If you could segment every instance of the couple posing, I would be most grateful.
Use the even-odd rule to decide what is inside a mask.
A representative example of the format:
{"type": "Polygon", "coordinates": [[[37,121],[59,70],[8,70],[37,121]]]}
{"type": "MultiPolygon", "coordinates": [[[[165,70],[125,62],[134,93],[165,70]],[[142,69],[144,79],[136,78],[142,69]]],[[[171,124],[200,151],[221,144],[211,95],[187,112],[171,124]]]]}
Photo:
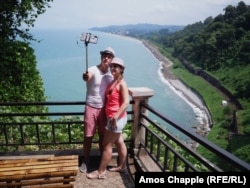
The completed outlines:
{"type": "Polygon", "coordinates": [[[127,122],[127,115],[126,110],[129,104],[129,96],[126,82],[123,77],[123,74],[125,67],[123,60],[115,56],[114,51],[110,46],[103,51],[100,52],[101,56],[101,61],[99,65],[90,67],[83,75],[83,79],[87,85],[86,103],[84,121],[84,160],[80,168],[80,172],[87,172],[89,163],[89,155],[90,153],[92,140],[97,130],[99,137],[99,147],[101,154],[101,161],[97,170],[87,174],[88,179],[104,179],[105,177],[106,169],[112,157],[113,144],[115,144],[117,148],[119,156],[119,162],[117,167],[109,169],[109,171],[116,172],[120,172],[124,170],[126,166],[127,149],[122,136],[122,131],[127,122]]]}

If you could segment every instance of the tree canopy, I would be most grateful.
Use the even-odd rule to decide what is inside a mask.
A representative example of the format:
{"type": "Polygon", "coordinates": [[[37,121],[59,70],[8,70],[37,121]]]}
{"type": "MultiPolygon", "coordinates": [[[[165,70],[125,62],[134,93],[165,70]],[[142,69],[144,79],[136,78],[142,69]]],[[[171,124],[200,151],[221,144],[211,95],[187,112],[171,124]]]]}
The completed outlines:
{"type": "Polygon", "coordinates": [[[17,36],[25,40],[31,40],[34,38],[29,33],[29,29],[34,26],[34,23],[38,16],[46,11],[46,9],[50,7],[49,2],[51,2],[54,0],[0,0],[0,33],[1,43],[7,40],[7,41],[12,40],[16,40],[17,36]]]}
{"type": "Polygon", "coordinates": [[[49,2],[54,0],[0,0],[1,5],[0,8],[0,40],[1,44],[0,49],[0,101],[5,102],[9,101],[13,102],[18,101],[45,101],[43,83],[36,66],[37,64],[33,49],[29,45],[29,40],[35,40],[29,32],[30,28],[34,26],[34,22],[39,15],[44,13],[49,6],[49,2]],[[23,39],[23,41],[19,40],[23,39]]]}
{"type": "Polygon", "coordinates": [[[156,42],[156,43],[160,44],[165,48],[172,48],[173,53],[172,55],[176,57],[183,57],[191,64],[196,67],[198,67],[213,74],[239,98],[249,101],[250,97],[250,50],[250,6],[247,5],[241,0],[236,7],[229,5],[224,9],[225,13],[217,15],[215,18],[209,17],[203,22],[198,22],[186,26],[183,30],[173,33],[168,34],[160,32],[147,35],[146,38],[156,42]]]}

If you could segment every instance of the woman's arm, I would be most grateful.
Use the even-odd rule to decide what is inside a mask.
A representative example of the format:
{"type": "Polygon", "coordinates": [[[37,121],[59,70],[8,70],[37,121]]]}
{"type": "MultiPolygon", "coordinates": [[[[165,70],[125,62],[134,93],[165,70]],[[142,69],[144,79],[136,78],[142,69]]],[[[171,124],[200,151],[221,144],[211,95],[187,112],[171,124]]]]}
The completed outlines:
{"type": "Polygon", "coordinates": [[[126,110],[129,104],[129,94],[127,85],[125,81],[126,80],[122,80],[120,84],[120,88],[119,89],[122,96],[122,104],[118,111],[117,112],[114,117],[116,119],[126,110]]]}

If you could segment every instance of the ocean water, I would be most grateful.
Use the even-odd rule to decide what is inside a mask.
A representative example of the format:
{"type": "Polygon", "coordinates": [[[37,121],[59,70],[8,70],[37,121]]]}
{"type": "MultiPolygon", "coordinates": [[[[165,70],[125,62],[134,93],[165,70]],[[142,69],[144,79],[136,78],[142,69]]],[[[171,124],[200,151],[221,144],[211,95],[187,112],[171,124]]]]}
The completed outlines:
{"type": "Polygon", "coordinates": [[[198,124],[197,115],[194,108],[170,86],[161,74],[160,67],[161,69],[160,63],[146,47],[138,40],[132,38],[94,31],[82,30],[33,30],[32,32],[35,38],[41,41],[38,43],[33,43],[32,46],[34,48],[38,64],[38,69],[43,80],[45,89],[45,93],[48,97],[48,101],[85,101],[86,86],[82,79],[82,74],[86,69],[86,54],[87,54],[88,66],[99,64],[100,60],[100,51],[109,46],[115,50],[117,56],[123,59],[126,67],[124,74],[125,80],[127,81],[128,87],[147,87],[154,90],[154,96],[149,99],[149,104],[178,123],[182,124],[184,126],[191,127],[198,124]],[[82,32],[90,32],[98,37],[98,42],[95,44],[89,43],[87,47],[88,54],[86,53],[86,45],[79,39],[82,32]]]}

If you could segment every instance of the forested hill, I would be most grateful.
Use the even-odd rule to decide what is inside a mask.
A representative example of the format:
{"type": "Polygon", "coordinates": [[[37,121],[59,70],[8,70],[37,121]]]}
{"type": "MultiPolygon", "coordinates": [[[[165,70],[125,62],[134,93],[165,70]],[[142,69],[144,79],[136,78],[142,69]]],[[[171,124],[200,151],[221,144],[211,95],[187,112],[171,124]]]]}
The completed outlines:
{"type": "Polygon", "coordinates": [[[147,39],[159,44],[164,48],[171,48],[173,52],[172,55],[176,57],[183,57],[191,64],[196,67],[199,67],[206,71],[208,71],[215,76],[238,98],[243,102],[250,102],[250,18],[250,6],[245,4],[243,1],[240,1],[237,6],[228,5],[224,10],[224,14],[220,14],[215,17],[208,17],[203,22],[201,21],[185,26],[147,24],[125,25],[120,26],[116,25],[104,27],[95,27],[90,29],[100,31],[125,35],[147,39]]]}
{"type": "Polygon", "coordinates": [[[136,24],[120,25],[112,25],[105,27],[94,27],[89,29],[99,31],[111,33],[124,35],[135,36],[133,37],[140,36],[146,34],[153,33],[161,31],[162,32],[168,33],[172,33],[180,30],[184,28],[184,26],[180,25],[167,25],[149,24],[144,23],[140,24],[136,24]]]}
{"type": "Polygon", "coordinates": [[[183,57],[191,64],[196,67],[202,68],[204,70],[209,72],[219,79],[232,93],[243,102],[250,102],[250,6],[241,1],[236,7],[229,5],[224,9],[225,13],[217,16],[215,18],[209,17],[203,22],[199,22],[186,26],[183,30],[173,33],[167,35],[160,32],[142,37],[155,41],[155,42],[160,44],[165,48],[169,48],[173,49],[172,55],[176,57],[183,57]]]}

